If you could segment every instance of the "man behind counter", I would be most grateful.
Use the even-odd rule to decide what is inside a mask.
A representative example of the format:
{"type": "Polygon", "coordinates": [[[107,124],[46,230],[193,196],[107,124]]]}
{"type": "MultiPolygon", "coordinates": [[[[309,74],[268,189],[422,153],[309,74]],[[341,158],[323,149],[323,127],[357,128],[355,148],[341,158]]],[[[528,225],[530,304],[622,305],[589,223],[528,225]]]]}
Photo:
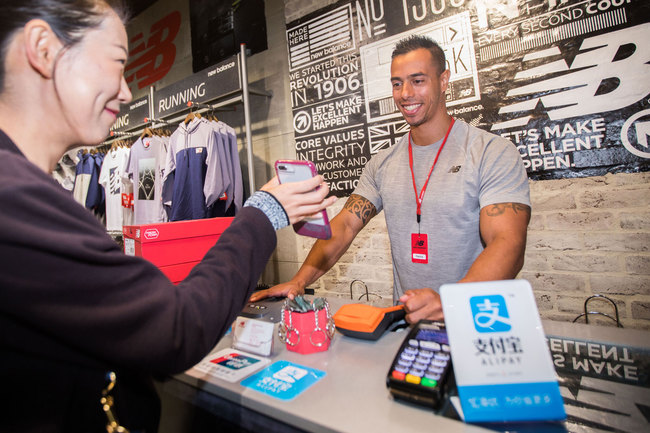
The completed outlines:
{"type": "Polygon", "coordinates": [[[253,294],[251,302],[270,296],[296,296],[333,266],[345,252],[361,229],[378,213],[384,210],[391,247],[394,283],[393,299],[405,304],[407,322],[414,323],[421,319],[440,320],[443,315],[438,289],[444,283],[513,279],[523,266],[527,227],[531,213],[527,175],[518,152],[512,142],[454,119],[447,113],[445,95],[450,77],[443,50],[429,38],[416,35],[398,42],[392,54],[391,77],[394,101],[411,130],[395,145],[378,153],[367,164],[357,186],[338,215],[331,221],[332,237],[315,243],[297,274],[290,281],[253,294]]]}

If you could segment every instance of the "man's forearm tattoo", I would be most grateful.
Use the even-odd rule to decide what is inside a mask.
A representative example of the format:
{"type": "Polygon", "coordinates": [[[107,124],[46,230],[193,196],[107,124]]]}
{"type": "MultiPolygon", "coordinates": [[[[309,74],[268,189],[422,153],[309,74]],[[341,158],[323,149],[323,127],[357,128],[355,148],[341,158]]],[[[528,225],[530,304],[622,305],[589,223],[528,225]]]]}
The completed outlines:
{"type": "Polygon", "coordinates": [[[359,195],[351,194],[343,207],[358,217],[362,221],[364,225],[372,218],[376,215],[376,208],[370,201],[359,195]]]}
{"type": "Polygon", "coordinates": [[[524,213],[530,217],[531,210],[529,206],[519,203],[498,203],[486,207],[486,215],[491,216],[499,216],[505,213],[506,209],[511,209],[517,214],[524,213]]]}

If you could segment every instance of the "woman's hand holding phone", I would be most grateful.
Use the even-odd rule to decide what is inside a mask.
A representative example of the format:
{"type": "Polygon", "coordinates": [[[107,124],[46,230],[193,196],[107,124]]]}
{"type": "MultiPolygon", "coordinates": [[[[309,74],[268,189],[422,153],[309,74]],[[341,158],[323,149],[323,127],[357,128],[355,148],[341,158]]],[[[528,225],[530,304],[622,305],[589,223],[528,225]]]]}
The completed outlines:
{"type": "MultiPolygon", "coordinates": [[[[315,178],[319,179],[318,189],[314,191],[322,193],[321,189],[325,189],[325,195],[330,191],[322,177],[318,175],[315,165],[311,161],[299,160],[278,160],[275,164],[275,168],[278,179],[281,184],[291,184],[315,178]]],[[[303,220],[293,223],[294,231],[299,234],[322,239],[329,239],[331,236],[331,230],[327,213],[324,209],[319,212],[317,211],[305,216],[303,220]]]]}
{"type": "Polygon", "coordinates": [[[282,205],[289,218],[291,225],[301,221],[305,218],[319,213],[329,206],[336,202],[337,198],[333,197],[325,198],[329,192],[329,188],[321,176],[320,175],[301,181],[280,184],[277,176],[272,179],[260,189],[272,194],[282,205]]]}

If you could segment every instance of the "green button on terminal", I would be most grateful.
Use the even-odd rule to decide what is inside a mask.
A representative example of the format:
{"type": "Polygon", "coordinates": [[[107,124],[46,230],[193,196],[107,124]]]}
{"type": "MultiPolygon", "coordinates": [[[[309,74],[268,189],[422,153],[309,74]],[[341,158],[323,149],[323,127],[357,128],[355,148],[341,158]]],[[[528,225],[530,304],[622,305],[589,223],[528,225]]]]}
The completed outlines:
{"type": "Polygon", "coordinates": [[[429,379],[425,377],[421,379],[421,385],[429,387],[434,387],[437,385],[437,381],[432,379],[429,379]]]}

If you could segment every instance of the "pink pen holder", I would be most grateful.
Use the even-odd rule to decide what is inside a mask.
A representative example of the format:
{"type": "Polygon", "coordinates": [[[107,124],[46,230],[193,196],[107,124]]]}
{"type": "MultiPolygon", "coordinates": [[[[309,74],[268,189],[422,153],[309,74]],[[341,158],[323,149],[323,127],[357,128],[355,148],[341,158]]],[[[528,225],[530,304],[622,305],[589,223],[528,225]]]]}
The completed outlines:
{"type": "Polygon", "coordinates": [[[334,334],[334,322],[329,309],[329,305],[325,301],[325,307],[319,310],[303,312],[293,311],[288,308],[286,303],[282,310],[282,318],[279,329],[279,338],[286,344],[287,350],[303,354],[315,353],[325,351],[329,348],[331,340],[334,334]]]}

